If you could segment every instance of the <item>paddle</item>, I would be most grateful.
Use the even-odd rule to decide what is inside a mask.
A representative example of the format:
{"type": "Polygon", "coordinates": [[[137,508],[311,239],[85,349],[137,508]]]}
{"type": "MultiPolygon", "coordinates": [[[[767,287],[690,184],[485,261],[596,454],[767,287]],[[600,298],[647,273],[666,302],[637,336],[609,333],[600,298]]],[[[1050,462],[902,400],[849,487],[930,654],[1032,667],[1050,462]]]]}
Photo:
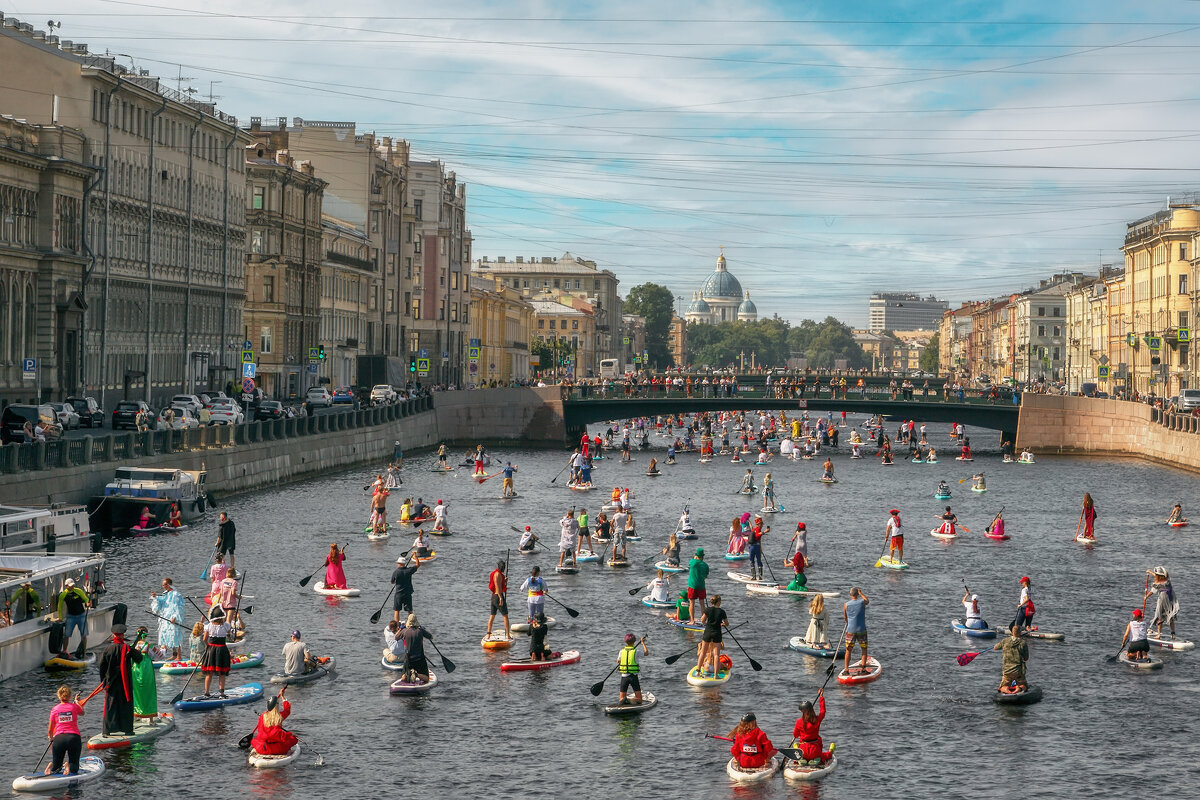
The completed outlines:
{"type": "MultiPolygon", "coordinates": [[[[825,688],[831,676],[835,673],[838,662],[837,653],[839,647],[847,647],[847,654],[849,650],[844,638],[849,624],[847,619],[840,637],[837,641],[833,643],[834,655],[830,665],[826,671],[826,677],[824,683],[822,684],[821,691],[825,688]]],[[[845,667],[845,661],[842,666],[845,667]]]]}
{"type": "Polygon", "coordinates": [[[748,653],[732,633],[727,628],[726,632],[730,633],[730,637],[737,645],[743,654],[748,660],[753,670],[757,672],[763,669],[762,665],[750,656],[748,653]]]}
{"type": "MultiPolygon", "coordinates": [[[[254,735],[254,731],[239,739],[238,746],[241,749],[249,749],[251,745],[254,735]]],[[[275,697],[281,700],[287,688],[286,684],[275,697]]]]}
{"type": "Polygon", "coordinates": [[[1120,649],[1115,655],[1109,656],[1105,658],[1105,663],[1115,663],[1119,657],[1125,650],[1125,642],[1123,641],[1120,649]]]}
{"type": "Polygon", "coordinates": [[[874,567],[878,568],[882,567],[882,560],[884,556],[888,551],[888,545],[891,537],[889,531],[885,528],[885,535],[883,547],[883,551],[877,561],[875,562],[874,567]]]}
{"type": "Polygon", "coordinates": [[[395,589],[395,583],[392,586],[380,607],[370,618],[371,624],[377,624],[380,618],[384,607],[392,595],[395,589]]]}
{"type": "Polygon", "coordinates": [[[561,606],[566,610],[570,617],[575,618],[579,616],[579,612],[567,606],[563,603],[552,596],[547,592],[545,592],[545,596],[547,596],[557,604],[561,606]]]}
{"type": "MultiPolygon", "coordinates": [[[[964,525],[960,523],[955,523],[956,528],[960,529],[963,533],[970,533],[970,529],[969,529],[964,525]]],[[[935,515],[935,518],[944,522],[947,521],[942,516],[935,515]]]]}
{"type": "Polygon", "coordinates": [[[1084,511],[1081,509],[1080,517],[1077,523],[1076,531],[1073,537],[1073,541],[1076,541],[1078,538],[1080,529],[1084,516],[1084,511]]]}
{"type": "Polygon", "coordinates": [[[187,679],[184,684],[179,693],[173,697],[170,703],[172,706],[182,700],[185,692],[191,680],[200,669],[199,663],[189,674],[187,679]]]}
{"type": "Polygon", "coordinates": [[[430,639],[430,643],[441,658],[443,667],[447,673],[451,673],[455,671],[456,665],[441,652],[434,641],[430,639]]]}
{"type": "MultiPolygon", "coordinates": [[[[204,609],[195,602],[192,596],[184,596],[200,613],[203,619],[208,619],[209,614],[203,610],[204,609]]],[[[241,613],[245,613],[249,615],[253,613],[253,606],[248,606],[240,610],[241,613]]]]}
{"type": "MultiPolygon", "coordinates": [[[[694,646],[678,654],[668,657],[664,660],[667,665],[672,665],[685,655],[693,654],[695,650],[694,646]]],[[[727,632],[743,626],[749,622],[746,621],[730,627],[725,630],[727,632]]]]}
{"type": "Polygon", "coordinates": [[[978,656],[988,652],[996,652],[992,650],[987,651],[973,652],[966,652],[956,656],[956,660],[959,666],[966,666],[972,662],[978,656]]]}
{"type": "MultiPolygon", "coordinates": [[[[775,752],[783,756],[787,759],[794,761],[803,761],[804,757],[802,751],[798,748],[775,748],[775,752]]],[[[734,742],[732,738],[720,735],[706,733],[704,737],[723,741],[734,742]]]]}
{"type": "MultiPolygon", "coordinates": [[[[326,564],[324,564],[311,574],[299,581],[299,586],[304,588],[321,569],[325,568],[326,564]]],[[[341,551],[344,556],[345,547],[349,543],[347,543],[342,546],[341,551]]]]}
{"type": "Polygon", "coordinates": [[[566,470],[570,465],[570,460],[559,472],[551,481],[551,484],[554,484],[557,480],[557,478],[561,476],[562,472],[566,470]]]}
{"type": "Polygon", "coordinates": [[[189,631],[192,629],[188,626],[180,623],[173,620],[168,619],[157,614],[153,612],[147,612],[152,616],[189,631]]]}
{"type": "Polygon", "coordinates": [[[219,552],[219,544],[214,550],[214,551],[202,573],[201,579],[205,581],[209,580],[209,572],[219,552]]]}
{"type": "MultiPolygon", "coordinates": [[[[591,686],[590,689],[592,696],[597,697],[602,693],[605,682],[617,671],[619,664],[612,668],[605,678],[591,686]]],[[[639,642],[642,646],[645,653],[648,655],[648,650],[645,646],[645,642],[646,636],[643,636],[639,642]]]]}

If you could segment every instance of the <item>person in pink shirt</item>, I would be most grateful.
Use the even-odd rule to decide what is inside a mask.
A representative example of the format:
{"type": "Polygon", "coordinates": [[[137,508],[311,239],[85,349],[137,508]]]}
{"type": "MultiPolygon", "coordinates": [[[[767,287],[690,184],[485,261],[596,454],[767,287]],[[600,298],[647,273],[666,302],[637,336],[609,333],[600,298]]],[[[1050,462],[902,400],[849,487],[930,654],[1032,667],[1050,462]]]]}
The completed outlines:
{"type": "Polygon", "coordinates": [[[345,560],[344,549],[340,549],[336,543],[331,543],[326,560],[325,589],[347,589],[347,581],[342,564],[345,560]]]}
{"type": "Polygon", "coordinates": [[[210,569],[211,587],[210,594],[215,595],[218,593],[221,583],[225,579],[229,573],[230,569],[228,565],[224,563],[224,554],[217,554],[213,565],[210,569]]]}
{"type": "Polygon", "coordinates": [[[73,695],[70,688],[64,685],[57,689],[58,704],[51,709],[49,717],[48,738],[51,742],[52,760],[46,769],[45,774],[57,773],[63,770],[65,760],[69,770],[63,774],[78,775],[82,741],[78,723],[84,712],[83,706],[86,700],[81,702],[78,694],[73,695]]]}

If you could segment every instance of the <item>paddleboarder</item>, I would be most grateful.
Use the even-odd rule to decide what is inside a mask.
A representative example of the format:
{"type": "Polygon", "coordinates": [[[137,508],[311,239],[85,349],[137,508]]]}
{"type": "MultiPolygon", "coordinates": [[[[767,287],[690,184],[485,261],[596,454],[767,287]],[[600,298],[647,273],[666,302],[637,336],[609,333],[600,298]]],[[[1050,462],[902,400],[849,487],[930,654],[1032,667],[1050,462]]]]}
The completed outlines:
{"type": "Polygon", "coordinates": [[[866,619],[866,609],[870,602],[868,597],[857,587],[851,587],[850,592],[850,599],[844,603],[843,616],[845,623],[845,641],[844,672],[851,674],[850,663],[856,642],[861,649],[862,653],[858,674],[864,674],[869,671],[868,662],[868,639],[866,619]]]}
{"type": "Polygon", "coordinates": [[[297,629],[292,632],[290,640],[282,647],[282,654],[284,658],[284,667],[283,674],[289,676],[298,676],[306,674],[316,668],[317,660],[308,649],[307,644],[303,642],[300,631],[297,629]]]}
{"type": "Polygon", "coordinates": [[[1186,523],[1186,519],[1183,515],[1182,508],[1180,503],[1176,503],[1172,509],[1166,521],[1168,524],[1177,523],[1186,523]]]}
{"type": "Polygon", "coordinates": [[[639,667],[637,659],[637,650],[639,643],[645,655],[649,656],[644,635],[639,641],[633,633],[627,633],[624,638],[624,644],[618,656],[618,672],[621,674],[618,705],[629,705],[628,692],[631,687],[634,693],[634,701],[638,704],[642,703],[642,695],[639,677],[639,667]]]}
{"type": "Polygon", "coordinates": [[[972,594],[969,590],[964,587],[964,594],[961,601],[964,608],[964,623],[965,627],[976,630],[980,630],[987,629],[987,624],[981,615],[979,599],[977,594],[972,594]]]}
{"type": "Polygon", "coordinates": [[[723,645],[723,637],[722,626],[729,628],[728,614],[721,607],[721,595],[714,595],[710,604],[704,611],[700,621],[705,625],[698,651],[698,659],[696,672],[701,675],[705,674],[704,665],[705,660],[711,658],[711,674],[714,678],[719,675],[719,661],[723,645]]]}
{"type": "Polygon", "coordinates": [[[1154,616],[1151,624],[1155,625],[1155,638],[1162,638],[1162,627],[1164,622],[1168,624],[1171,638],[1175,637],[1175,621],[1179,611],[1179,605],[1171,584],[1168,572],[1164,566],[1157,566],[1147,572],[1153,576],[1153,581],[1146,590],[1145,599],[1156,596],[1154,616]]]}
{"type": "Polygon", "coordinates": [[[286,685],[279,695],[269,699],[266,711],[259,716],[253,738],[250,745],[252,750],[260,755],[286,755],[298,742],[297,737],[283,728],[283,721],[290,715],[291,705],[283,696],[286,691],[286,685]]]}
{"type": "Polygon", "coordinates": [[[888,537],[889,557],[894,563],[903,562],[903,551],[904,541],[899,509],[891,509],[889,512],[890,516],[885,530],[888,537]]]}
{"type": "Polygon", "coordinates": [[[230,569],[236,574],[235,558],[236,542],[236,526],[225,511],[221,511],[219,517],[219,527],[218,538],[214,544],[217,549],[219,555],[227,555],[230,569]]]}
{"type": "Polygon", "coordinates": [[[745,713],[735,728],[730,732],[729,737],[733,742],[730,751],[738,767],[744,770],[759,769],[766,765],[777,752],[767,736],[757,725],[755,713],[745,713]]]}
{"type": "Polygon", "coordinates": [[[518,547],[519,552],[526,553],[533,552],[536,547],[536,542],[539,541],[539,537],[532,533],[531,526],[526,525],[522,534],[518,547]]]}
{"type": "Polygon", "coordinates": [[[431,554],[426,533],[423,529],[418,528],[416,537],[413,541],[412,548],[414,555],[418,558],[428,558],[431,554]]]}
{"type": "Polygon", "coordinates": [[[1032,629],[1032,619],[1036,609],[1033,601],[1031,585],[1031,579],[1027,576],[1022,576],[1019,581],[1021,587],[1017,616],[1014,622],[1022,632],[1032,629]]]}
{"type": "Polygon", "coordinates": [[[224,700],[226,679],[231,667],[231,659],[227,646],[227,640],[231,631],[231,627],[227,620],[223,608],[216,607],[211,610],[209,621],[204,628],[204,639],[206,647],[199,666],[204,675],[204,697],[211,697],[211,680],[214,674],[218,676],[219,697],[224,700]]]}
{"type": "Polygon", "coordinates": [[[810,601],[809,609],[810,619],[805,635],[805,643],[811,647],[830,648],[826,633],[828,625],[828,615],[823,596],[819,594],[810,601]]]}
{"type": "Polygon", "coordinates": [[[706,605],[706,579],[709,572],[709,566],[704,560],[704,551],[703,547],[697,547],[693,558],[689,561],[688,570],[687,592],[688,606],[688,619],[696,619],[696,606],[697,600],[702,614],[706,605]]]}
{"type": "Polygon", "coordinates": [[[956,526],[958,522],[957,516],[952,512],[950,506],[945,506],[945,512],[939,518],[943,520],[942,524],[938,529],[938,533],[952,536],[956,535],[956,526]]]}
{"type": "Polygon", "coordinates": [[[157,639],[159,646],[167,648],[171,651],[170,660],[180,660],[183,643],[184,621],[186,610],[184,596],[173,587],[173,580],[169,577],[163,577],[161,585],[162,595],[151,593],[151,612],[159,617],[157,639]]]}
{"type": "Polygon", "coordinates": [[[393,602],[393,620],[399,623],[401,613],[411,613],[413,609],[413,590],[412,577],[420,566],[420,557],[414,554],[412,566],[408,566],[406,557],[402,555],[396,561],[397,566],[391,575],[390,583],[394,585],[393,602]]]}
{"type": "Polygon", "coordinates": [[[988,528],[989,534],[992,538],[1001,539],[1005,538],[1005,522],[1002,515],[1004,510],[1000,510],[995,516],[988,528]]]}
{"type": "Polygon", "coordinates": [[[1083,499],[1081,515],[1081,521],[1083,525],[1083,532],[1077,538],[1089,541],[1094,541],[1095,537],[1094,532],[1094,525],[1097,514],[1094,502],[1090,494],[1085,492],[1083,499]]]}
{"type": "Polygon", "coordinates": [[[133,648],[144,657],[131,665],[131,682],[135,717],[152,719],[158,717],[158,702],[156,676],[152,659],[149,653],[148,629],[143,626],[138,628],[133,648]]]}
{"type": "Polygon", "coordinates": [[[551,649],[545,645],[548,628],[546,615],[540,611],[530,620],[530,660],[535,661],[544,661],[553,656],[551,649]]]}
{"type": "Polygon", "coordinates": [[[527,612],[530,623],[539,616],[544,616],[545,593],[546,585],[544,580],[541,576],[540,566],[533,566],[529,577],[525,580],[520,588],[527,593],[527,612]]]}
{"type": "Polygon", "coordinates": [[[447,515],[448,509],[443,500],[439,499],[432,510],[434,525],[433,531],[446,535],[450,534],[447,515]]]}
{"type": "Polygon", "coordinates": [[[669,537],[667,546],[662,549],[661,553],[666,556],[666,565],[672,567],[679,567],[680,547],[677,532],[672,532],[669,537]]]}
{"type": "Polygon", "coordinates": [[[751,469],[747,468],[745,476],[743,478],[740,491],[743,494],[753,494],[755,488],[753,482],[753,474],[751,469]]]}
{"type": "Polygon", "coordinates": [[[102,727],[102,733],[106,736],[117,734],[134,735],[134,715],[132,666],[143,659],[143,655],[130,647],[125,641],[126,625],[114,624],[111,629],[112,638],[99,653],[98,668],[105,691],[105,702],[102,727]]]}
{"type": "Polygon", "coordinates": [[[765,475],[762,490],[763,503],[762,508],[763,511],[775,511],[775,487],[772,474],[768,472],[765,475]]]}
{"type": "Polygon", "coordinates": [[[82,743],[81,735],[78,725],[83,714],[86,700],[81,700],[79,693],[73,694],[69,686],[63,685],[58,687],[56,694],[58,703],[50,710],[48,732],[52,758],[45,771],[47,775],[59,773],[66,775],[75,775],[79,774],[82,743]]]}
{"type": "Polygon", "coordinates": [[[833,756],[833,750],[823,750],[823,742],[819,732],[820,726],[826,714],[826,705],[822,688],[818,693],[817,699],[818,706],[815,712],[811,701],[802,701],[799,706],[800,716],[796,721],[793,731],[793,737],[794,745],[798,747],[805,761],[814,761],[819,760],[821,764],[825,764],[833,756]]]}
{"type": "MultiPolygon", "coordinates": [[[[803,557],[805,567],[808,563],[807,542],[807,532],[806,523],[801,521],[797,523],[796,530],[791,539],[789,552],[798,553],[803,557]]],[[[785,566],[787,562],[785,558],[785,566]]]]}
{"type": "Polygon", "coordinates": [[[807,587],[807,579],[804,570],[804,557],[797,551],[792,557],[790,562],[785,561],[785,564],[790,564],[793,570],[793,577],[786,587],[789,591],[804,591],[807,587]]]}
{"type": "Polygon", "coordinates": [[[373,493],[371,501],[369,525],[374,533],[383,533],[387,528],[386,503],[390,493],[385,487],[379,486],[373,493]]]}
{"type": "Polygon", "coordinates": [[[834,465],[830,457],[827,457],[823,465],[823,473],[822,480],[830,481],[834,480],[834,465]]]}
{"type": "Polygon", "coordinates": [[[1002,672],[999,689],[1000,693],[1013,694],[1029,690],[1026,678],[1026,664],[1028,657],[1028,647],[1025,639],[1021,636],[1019,627],[1015,624],[1010,627],[1010,635],[994,645],[992,649],[1002,651],[1002,672]]]}
{"type": "Polygon", "coordinates": [[[501,614],[504,625],[505,639],[512,639],[506,596],[507,589],[506,562],[502,560],[497,562],[497,567],[489,575],[488,587],[490,594],[490,611],[485,639],[491,637],[494,618],[497,613],[501,614]]]}
{"type": "Polygon", "coordinates": [[[762,579],[764,571],[764,564],[762,554],[762,539],[770,530],[769,526],[764,527],[762,516],[756,516],[749,535],[749,552],[752,578],[756,580],[762,579]]]}
{"type": "Polygon", "coordinates": [[[576,552],[576,556],[581,553],[584,542],[586,541],[590,554],[594,555],[595,553],[590,532],[590,519],[586,509],[581,508],[577,520],[579,528],[578,541],[576,552]]]}
{"type": "Polygon", "coordinates": [[[345,560],[344,549],[339,547],[336,543],[331,543],[325,562],[325,573],[324,584],[326,589],[347,589],[347,580],[342,566],[345,560]]]}
{"type": "Polygon", "coordinates": [[[670,597],[670,579],[666,575],[662,569],[658,569],[655,576],[644,588],[649,589],[650,593],[649,597],[652,602],[665,603],[671,602],[670,597]]]}
{"type": "Polygon", "coordinates": [[[438,468],[444,471],[449,469],[447,462],[448,451],[445,443],[440,443],[437,451],[438,463],[438,468]]]}
{"type": "Polygon", "coordinates": [[[579,525],[574,516],[574,510],[570,509],[560,521],[560,542],[559,547],[560,553],[558,566],[562,567],[569,554],[572,567],[576,564],[576,553],[579,530],[579,525]]]}
{"type": "Polygon", "coordinates": [[[404,676],[413,682],[427,683],[430,679],[428,663],[423,650],[423,639],[433,640],[433,636],[430,632],[419,625],[416,615],[411,613],[407,617],[405,628],[398,636],[398,642],[402,642],[405,649],[405,667],[404,676]]]}
{"type": "Polygon", "coordinates": [[[1131,618],[1125,629],[1122,640],[1122,645],[1131,661],[1149,661],[1148,623],[1144,621],[1143,609],[1135,608],[1131,614],[1131,618]],[[1129,646],[1125,647],[1127,641],[1129,646]]]}

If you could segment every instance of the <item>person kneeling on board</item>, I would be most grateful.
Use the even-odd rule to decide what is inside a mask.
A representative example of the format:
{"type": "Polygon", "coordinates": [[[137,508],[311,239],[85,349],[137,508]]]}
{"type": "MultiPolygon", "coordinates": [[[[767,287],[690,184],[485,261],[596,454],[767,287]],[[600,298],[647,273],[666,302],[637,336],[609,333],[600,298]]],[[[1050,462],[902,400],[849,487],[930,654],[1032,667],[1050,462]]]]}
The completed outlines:
{"type": "Polygon", "coordinates": [[[1006,694],[1014,694],[1028,690],[1025,667],[1028,656],[1028,648],[1027,644],[1020,634],[1019,625],[1013,624],[1010,629],[1010,635],[995,645],[992,650],[1002,650],[1002,673],[999,691],[1006,694]]]}
{"type": "Polygon", "coordinates": [[[283,721],[290,715],[291,705],[283,696],[286,691],[286,686],[277,696],[269,699],[266,711],[259,716],[250,748],[260,755],[285,755],[299,742],[295,735],[283,728],[283,721]]]}

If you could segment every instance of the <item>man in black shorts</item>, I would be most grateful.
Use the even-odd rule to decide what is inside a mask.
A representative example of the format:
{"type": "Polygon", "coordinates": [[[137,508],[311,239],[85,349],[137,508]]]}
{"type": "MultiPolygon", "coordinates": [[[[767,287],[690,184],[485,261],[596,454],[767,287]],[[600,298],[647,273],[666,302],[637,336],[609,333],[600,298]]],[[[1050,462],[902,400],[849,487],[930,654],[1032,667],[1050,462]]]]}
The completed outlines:
{"type": "Polygon", "coordinates": [[[411,614],[413,610],[412,599],[413,593],[412,576],[418,569],[420,562],[418,556],[413,556],[414,566],[406,566],[406,557],[402,555],[397,560],[397,567],[392,574],[391,581],[394,585],[393,604],[393,619],[399,624],[402,612],[411,614]]]}
{"type": "Polygon", "coordinates": [[[490,613],[487,626],[487,631],[484,638],[488,639],[492,637],[492,628],[495,615],[500,613],[504,622],[505,639],[512,639],[506,596],[507,588],[506,565],[505,561],[498,561],[496,569],[489,574],[490,608],[490,613]]]}
{"type": "Polygon", "coordinates": [[[228,556],[227,560],[231,571],[236,576],[235,561],[236,537],[236,528],[234,523],[228,516],[226,512],[222,511],[219,516],[220,521],[218,538],[215,544],[219,554],[228,556]]]}

